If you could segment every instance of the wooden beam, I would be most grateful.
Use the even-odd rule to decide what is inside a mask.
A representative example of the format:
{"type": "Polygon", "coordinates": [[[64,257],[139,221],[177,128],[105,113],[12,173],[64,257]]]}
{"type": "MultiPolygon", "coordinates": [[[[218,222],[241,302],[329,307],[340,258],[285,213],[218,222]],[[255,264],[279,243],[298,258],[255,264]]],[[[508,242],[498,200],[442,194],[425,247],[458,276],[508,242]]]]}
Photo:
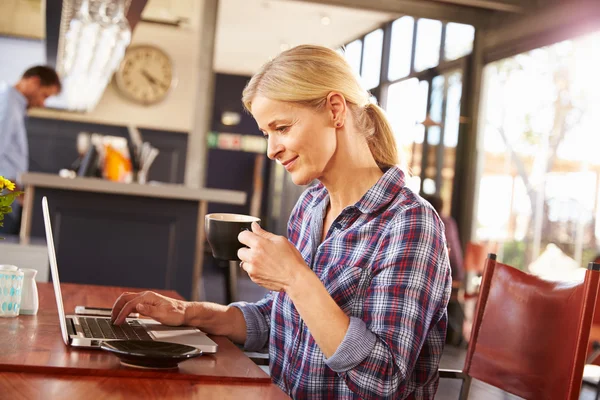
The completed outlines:
{"type": "Polygon", "coordinates": [[[136,25],[142,19],[141,16],[144,9],[147,3],[147,0],[132,0],[127,13],[126,17],[130,25],[131,31],[133,32],[136,25]]]}
{"type": "Polygon", "coordinates": [[[430,0],[435,2],[452,4],[478,8],[496,11],[508,12],[515,13],[522,13],[527,10],[523,3],[518,1],[510,0],[430,0]]]}
{"type": "Polygon", "coordinates": [[[428,18],[463,23],[472,25],[478,28],[486,28],[494,11],[485,9],[480,9],[459,5],[432,1],[420,0],[371,0],[367,1],[361,0],[299,0],[306,2],[343,7],[396,14],[409,15],[417,17],[428,18]]]}
{"type": "Polygon", "coordinates": [[[535,14],[511,15],[511,19],[499,19],[493,18],[490,23],[490,29],[485,31],[483,40],[484,62],[487,63],[574,37],[600,30],[600,1],[594,0],[575,0],[571,2],[562,3],[540,9],[535,14]]]}

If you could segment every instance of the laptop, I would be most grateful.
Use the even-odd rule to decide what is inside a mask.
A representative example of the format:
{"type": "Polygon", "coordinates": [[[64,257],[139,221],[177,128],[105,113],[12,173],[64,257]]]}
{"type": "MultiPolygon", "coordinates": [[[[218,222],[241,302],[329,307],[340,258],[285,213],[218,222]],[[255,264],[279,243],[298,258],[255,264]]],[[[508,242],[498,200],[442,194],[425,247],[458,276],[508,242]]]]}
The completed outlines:
{"type": "Polygon", "coordinates": [[[102,341],[119,340],[154,340],[188,345],[196,347],[206,353],[216,353],[218,345],[199,329],[192,327],[174,327],[163,325],[154,320],[148,319],[128,318],[125,324],[120,325],[113,325],[109,317],[91,317],[79,315],[65,315],[61,290],[50,216],[47,197],[43,196],[42,205],[50,266],[63,341],[68,346],[88,348],[99,348],[102,341]]]}

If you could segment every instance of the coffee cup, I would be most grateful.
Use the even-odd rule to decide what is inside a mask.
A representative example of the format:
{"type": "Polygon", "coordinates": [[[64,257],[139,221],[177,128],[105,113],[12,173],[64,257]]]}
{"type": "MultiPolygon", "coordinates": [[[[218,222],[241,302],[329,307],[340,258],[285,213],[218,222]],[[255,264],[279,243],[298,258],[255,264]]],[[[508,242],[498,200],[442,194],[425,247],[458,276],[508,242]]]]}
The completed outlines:
{"type": "Polygon", "coordinates": [[[260,224],[261,220],[259,218],[247,215],[226,213],[214,213],[205,215],[205,228],[206,236],[212,251],[213,257],[222,260],[235,260],[240,261],[237,255],[238,250],[245,246],[238,241],[238,236],[241,231],[250,230],[252,222],[256,222],[260,224]]]}

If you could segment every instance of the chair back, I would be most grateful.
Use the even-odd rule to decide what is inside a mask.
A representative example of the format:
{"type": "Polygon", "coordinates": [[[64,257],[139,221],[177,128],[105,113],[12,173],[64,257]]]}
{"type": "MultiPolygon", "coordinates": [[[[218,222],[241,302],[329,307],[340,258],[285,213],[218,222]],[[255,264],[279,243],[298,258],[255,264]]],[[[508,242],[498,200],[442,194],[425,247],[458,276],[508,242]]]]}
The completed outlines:
{"type": "MultiPolygon", "coordinates": [[[[593,320],[593,325],[600,325],[600,307],[598,304],[599,301],[600,303],[600,296],[598,296],[596,306],[595,312],[593,320]]],[[[600,255],[599,255],[594,259],[594,263],[599,264],[600,264],[600,255]]]]}
{"type": "Polygon", "coordinates": [[[487,245],[480,243],[468,242],[465,249],[464,258],[464,269],[465,271],[481,273],[485,265],[487,254],[487,245]]]}
{"type": "Polygon", "coordinates": [[[478,379],[513,394],[530,400],[541,399],[579,399],[588,341],[598,290],[600,264],[590,263],[583,282],[550,282],[497,262],[495,254],[490,254],[487,259],[464,368],[464,372],[473,378],[478,379]]]}

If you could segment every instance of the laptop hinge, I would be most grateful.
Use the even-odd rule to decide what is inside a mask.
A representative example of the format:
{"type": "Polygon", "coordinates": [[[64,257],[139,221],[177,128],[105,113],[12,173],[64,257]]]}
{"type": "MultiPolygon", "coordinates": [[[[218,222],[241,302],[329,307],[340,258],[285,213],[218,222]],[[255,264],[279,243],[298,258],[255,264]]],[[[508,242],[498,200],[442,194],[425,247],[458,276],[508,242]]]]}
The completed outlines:
{"type": "Polygon", "coordinates": [[[76,334],[76,330],[72,318],[66,318],[67,324],[67,329],[69,336],[75,336],[76,334]]]}

